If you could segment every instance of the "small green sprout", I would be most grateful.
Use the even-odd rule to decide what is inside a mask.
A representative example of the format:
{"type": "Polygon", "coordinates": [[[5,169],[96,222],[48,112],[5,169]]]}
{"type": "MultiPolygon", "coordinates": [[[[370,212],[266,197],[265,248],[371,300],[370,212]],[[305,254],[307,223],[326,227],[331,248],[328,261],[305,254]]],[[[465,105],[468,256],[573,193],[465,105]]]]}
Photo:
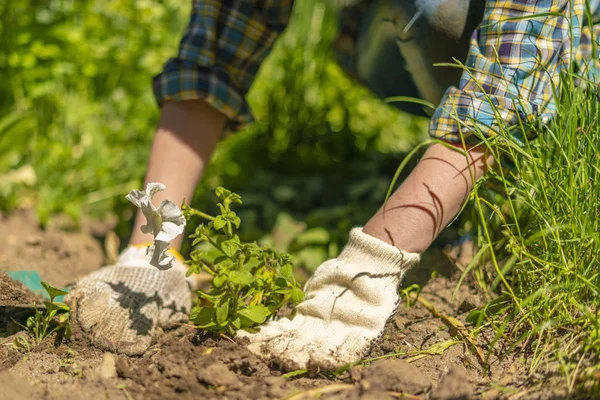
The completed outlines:
{"type": "Polygon", "coordinates": [[[182,211],[187,220],[194,216],[199,216],[208,222],[199,224],[190,238],[194,239],[193,244],[206,243],[219,251],[220,255],[211,259],[206,251],[194,250],[191,254],[191,260],[186,262],[189,266],[188,275],[204,271],[213,276],[211,287],[208,292],[198,291],[199,298],[190,315],[191,321],[201,329],[217,333],[233,334],[238,329],[252,327],[263,323],[282,306],[290,301],[299,303],[304,295],[293,274],[293,266],[290,254],[279,254],[274,249],[261,246],[256,243],[243,243],[237,234],[241,221],[235,212],[230,208],[232,204],[241,204],[240,196],[226,189],[219,187],[215,192],[221,203],[217,203],[221,213],[214,217],[183,204],[182,211]]]}
{"type": "Polygon", "coordinates": [[[70,307],[64,303],[54,301],[55,297],[64,296],[67,292],[53,287],[45,282],[40,282],[50,297],[50,301],[44,301],[45,310],[40,310],[34,302],[35,313],[28,318],[24,327],[30,336],[34,339],[36,343],[40,343],[46,338],[56,332],[63,330],[65,338],[69,338],[72,332],[69,324],[70,316],[70,307]]]}

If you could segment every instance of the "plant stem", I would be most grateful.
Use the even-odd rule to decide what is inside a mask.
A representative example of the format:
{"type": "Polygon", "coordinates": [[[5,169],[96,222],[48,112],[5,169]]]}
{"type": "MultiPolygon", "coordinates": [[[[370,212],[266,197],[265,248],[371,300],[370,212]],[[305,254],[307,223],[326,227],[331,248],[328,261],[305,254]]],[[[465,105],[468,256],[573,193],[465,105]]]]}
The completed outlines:
{"type": "Polygon", "coordinates": [[[189,209],[189,213],[192,215],[196,215],[201,217],[210,221],[212,221],[216,218],[205,213],[190,207],[189,209]]]}

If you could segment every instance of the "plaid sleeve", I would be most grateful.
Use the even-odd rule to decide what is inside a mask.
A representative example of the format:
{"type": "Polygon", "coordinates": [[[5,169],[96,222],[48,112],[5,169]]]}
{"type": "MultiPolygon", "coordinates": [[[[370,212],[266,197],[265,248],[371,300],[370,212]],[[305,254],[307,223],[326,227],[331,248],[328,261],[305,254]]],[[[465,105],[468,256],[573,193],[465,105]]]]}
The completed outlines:
{"type": "Polygon", "coordinates": [[[591,21],[585,21],[587,22],[583,28],[579,47],[578,47],[575,59],[579,74],[582,78],[582,80],[595,83],[596,85],[600,84],[600,0],[589,0],[591,21]]]}
{"type": "Polygon", "coordinates": [[[181,40],[177,57],[169,59],[164,66],[162,72],[153,79],[153,90],[158,103],[162,106],[166,101],[178,101],[196,99],[203,99],[228,117],[231,122],[238,127],[252,121],[251,113],[245,97],[262,62],[270,51],[276,39],[286,26],[292,9],[292,0],[194,0],[190,22],[181,40]]]}
{"type": "Polygon", "coordinates": [[[545,123],[554,115],[555,105],[553,101],[554,87],[558,84],[560,72],[569,66],[575,55],[573,50],[578,48],[581,35],[581,23],[584,13],[584,0],[487,0],[482,23],[472,36],[470,49],[459,86],[449,88],[435,111],[430,124],[430,133],[432,137],[455,143],[461,143],[461,133],[467,143],[477,143],[482,136],[491,137],[502,127],[507,130],[520,124],[528,124],[539,118],[545,123]]]}

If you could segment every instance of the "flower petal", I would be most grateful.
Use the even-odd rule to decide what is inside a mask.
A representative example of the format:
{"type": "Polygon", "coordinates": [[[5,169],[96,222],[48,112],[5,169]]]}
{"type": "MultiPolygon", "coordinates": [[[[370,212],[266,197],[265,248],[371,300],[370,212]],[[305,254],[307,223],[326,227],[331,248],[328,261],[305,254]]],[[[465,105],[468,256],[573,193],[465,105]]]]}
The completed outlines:
{"type": "Polygon", "coordinates": [[[156,238],[161,230],[161,218],[158,212],[152,209],[145,207],[147,208],[142,208],[142,211],[147,220],[146,224],[141,226],[140,230],[144,233],[148,233],[152,234],[156,238]]]}
{"type": "Polygon", "coordinates": [[[146,187],[145,191],[147,195],[151,202],[152,197],[158,192],[162,192],[162,191],[166,190],[166,186],[164,184],[151,182],[146,185],[146,187]]]}
{"type": "Polygon", "coordinates": [[[141,191],[136,189],[129,192],[129,194],[125,196],[127,200],[128,200],[132,203],[139,208],[146,207],[150,204],[151,204],[150,199],[145,191],[141,191]]]}
{"type": "Polygon", "coordinates": [[[164,200],[159,207],[158,210],[162,220],[162,226],[159,233],[155,237],[156,240],[164,241],[168,241],[172,240],[179,235],[183,233],[186,224],[186,220],[182,213],[180,208],[172,202],[168,200],[164,200]]]}
{"type": "Polygon", "coordinates": [[[155,206],[152,204],[151,197],[158,191],[164,190],[164,185],[155,183],[152,183],[147,186],[145,191],[136,190],[132,190],[125,198],[141,209],[147,221],[141,228],[142,233],[151,233],[154,237],[160,232],[161,226],[161,218],[159,213],[155,206]]]}
{"type": "Polygon", "coordinates": [[[174,256],[168,255],[167,252],[170,248],[169,242],[160,241],[156,240],[153,245],[148,247],[147,251],[147,255],[150,259],[149,263],[160,270],[167,270],[171,268],[174,260],[174,256]]]}

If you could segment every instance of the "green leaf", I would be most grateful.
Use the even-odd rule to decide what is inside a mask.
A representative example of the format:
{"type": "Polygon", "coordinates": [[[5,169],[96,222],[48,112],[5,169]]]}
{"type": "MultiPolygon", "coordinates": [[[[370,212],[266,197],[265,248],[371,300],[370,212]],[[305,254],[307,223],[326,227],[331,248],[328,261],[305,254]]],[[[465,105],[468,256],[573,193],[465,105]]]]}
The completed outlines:
{"type": "Polygon", "coordinates": [[[257,324],[263,323],[270,314],[269,310],[262,304],[253,306],[249,306],[246,308],[238,310],[237,314],[248,319],[257,324]]]}
{"type": "Polygon", "coordinates": [[[69,324],[70,314],[71,313],[62,313],[64,314],[60,314],[58,318],[58,321],[61,326],[66,326],[69,324]]]}
{"type": "Polygon", "coordinates": [[[225,275],[219,275],[215,277],[212,282],[214,287],[219,288],[227,281],[227,276],[225,275]]]}
{"type": "Polygon", "coordinates": [[[466,322],[475,326],[478,327],[482,324],[485,318],[485,313],[478,309],[471,311],[466,318],[466,322]]]}
{"type": "Polygon", "coordinates": [[[231,257],[235,254],[239,247],[239,239],[236,234],[232,239],[226,240],[221,241],[220,246],[221,244],[221,249],[223,253],[230,257],[231,257]]]}
{"type": "Polygon", "coordinates": [[[218,264],[224,261],[229,260],[229,257],[224,255],[223,255],[214,259],[213,264],[218,264]]]}
{"type": "Polygon", "coordinates": [[[231,193],[229,197],[229,201],[232,203],[235,203],[242,204],[242,202],[241,197],[237,194],[235,193],[231,193]]]}
{"type": "Polygon", "coordinates": [[[256,325],[256,323],[249,319],[241,315],[238,317],[240,321],[241,327],[246,328],[252,327],[256,325]]]}
{"type": "Polygon", "coordinates": [[[219,215],[212,221],[213,225],[213,228],[216,230],[221,230],[226,225],[226,221],[223,217],[219,215]]]}
{"type": "Polygon", "coordinates": [[[217,187],[216,192],[216,194],[219,199],[224,200],[231,194],[231,191],[222,187],[217,187]]]}
{"type": "Polygon", "coordinates": [[[48,294],[52,302],[56,297],[57,297],[66,295],[68,292],[55,288],[47,283],[42,281],[41,283],[44,288],[48,294]]]}
{"type": "Polygon", "coordinates": [[[242,286],[246,286],[254,282],[255,278],[250,272],[246,271],[231,271],[229,275],[229,281],[235,284],[242,286]]]}
{"type": "Polygon", "coordinates": [[[510,303],[510,297],[505,294],[500,296],[488,303],[483,307],[481,309],[477,309],[470,312],[466,319],[466,322],[474,325],[477,327],[482,325],[485,319],[501,313],[506,310],[510,303]]]}
{"type": "Polygon", "coordinates": [[[291,297],[292,301],[297,304],[301,302],[303,300],[304,296],[304,292],[298,287],[294,287],[292,290],[291,297]]]}
{"type": "Polygon", "coordinates": [[[281,377],[286,379],[294,377],[303,375],[307,373],[309,371],[306,369],[300,369],[298,370],[292,371],[285,374],[281,375],[281,377]]]}
{"type": "Polygon", "coordinates": [[[64,326],[64,336],[66,339],[70,339],[72,335],[72,330],[70,325],[67,321],[64,326]]]}
{"type": "Polygon", "coordinates": [[[281,277],[277,278],[276,278],[274,282],[276,286],[280,287],[281,288],[287,288],[288,285],[287,280],[281,277]]]}
{"type": "Polygon", "coordinates": [[[288,278],[292,278],[293,276],[293,271],[292,266],[291,264],[287,264],[280,268],[280,272],[283,277],[288,278]]]}
{"type": "Polygon", "coordinates": [[[200,328],[204,329],[216,326],[216,310],[212,307],[204,307],[196,306],[192,311],[190,315],[190,320],[196,325],[200,328]]]}
{"type": "Polygon", "coordinates": [[[218,324],[222,326],[225,325],[229,312],[229,299],[226,300],[228,301],[226,301],[219,306],[216,310],[216,319],[218,324]]]}
{"type": "Polygon", "coordinates": [[[66,304],[62,302],[54,302],[53,304],[58,307],[59,310],[66,311],[66,312],[70,311],[70,307],[66,304]]]}
{"type": "Polygon", "coordinates": [[[233,326],[237,329],[240,329],[242,325],[241,319],[238,317],[236,317],[236,318],[230,321],[233,326]]]}
{"type": "Polygon", "coordinates": [[[60,302],[54,302],[44,301],[45,306],[48,313],[53,312],[54,314],[59,311],[63,311],[68,312],[70,309],[70,307],[64,303],[60,302]]]}

